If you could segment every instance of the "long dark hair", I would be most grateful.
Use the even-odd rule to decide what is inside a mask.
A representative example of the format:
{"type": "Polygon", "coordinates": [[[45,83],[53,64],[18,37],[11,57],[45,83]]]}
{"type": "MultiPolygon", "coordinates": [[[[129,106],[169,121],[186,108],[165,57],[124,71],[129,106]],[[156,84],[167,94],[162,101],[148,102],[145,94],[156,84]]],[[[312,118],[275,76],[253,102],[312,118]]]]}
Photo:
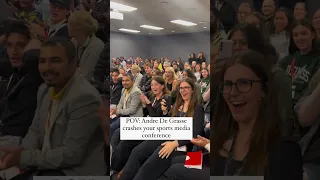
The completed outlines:
{"type": "MultiPolygon", "coordinates": [[[[194,93],[191,93],[191,98],[189,104],[188,109],[186,113],[186,117],[193,117],[195,108],[196,105],[199,104],[197,96],[195,92],[195,88],[196,88],[194,81],[190,78],[185,78],[187,79],[182,80],[180,84],[179,85],[184,82],[188,83],[191,87],[194,93]]],[[[172,110],[172,117],[178,116],[177,115],[179,111],[181,105],[182,106],[184,104],[184,100],[183,100],[181,95],[179,91],[177,94],[176,101],[172,110]]]]}
{"type": "Polygon", "coordinates": [[[258,52],[268,57],[268,60],[274,64],[276,63],[278,59],[278,55],[274,47],[274,46],[269,43],[269,37],[265,37],[263,33],[257,28],[253,25],[249,24],[239,24],[231,30],[228,39],[232,39],[231,38],[236,31],[241,31],[244,35],[247,42],[248,49],[250,49],[258,52]]]}
{"type": "MultiPolygon", "coordinates": [[[[282,12],[286,15],[288,22],[288,24],[285,29],[286,35],[289,39],[291,33],[292,23],[294,20],[292,13],[286,8],[282,7],[281,7],[276,10],[276,14],[278,12],[282,12]]],[[[271,33],[272,34],[276,33],[275,32],[275,26],[273,26],[271,33]]]]}
{"type": "Polygon", "coordinates": [[[300,25],[306,27],[313,33],[314,33],[315,37],[312,42],[312,52],[316,52],[319,51],[319,47],[317,46],[316,39],[316,31],[312,24],[306,19],[302,19],[302,20],[295,21],[292,26],[291,32],[290,35],[289,53],[289,54],[293,54],[300,51],[300,50],[296,45],[294,41],[292,32],[294,28],[300,25]]]}
{"type": "MultiPolygon", "coordinates": [[[[154,76],[153,78],[152,76],[152,81],[155,81],[160,84],[164,86],[163,90],[162,91],[163,95],[169,95],[170,93],[166,85],[164,78],[160,76],[154,76]]],[[[156,96],[152,93],[151,92],[152,97],[154,97],[156,96]]]]}
{"type": "Polygon", "coordinates": [[[196,77],[193,72],[189,69],[185,69],[182,71],[187,73],[187,77],[189,78],[194,82],[198,81],[197,80],[196,77]]]}
{"type": "Polygon", "coordinates": [[[267,53],[265,47],[267,43],[267,41],[263,34],[262,33],[258,28],[251,24],[239,24],[233,28],[230,32],[228,38],[230,40],[232,36],[233,36],[235,32],[240,31],[244,34],[245,40],[246,38],[248,48],[261,53],[265,55],[267,55],[267,53]]]}
{"type": "Polygon", "coordinates": [[[268,37],[269,35],[266,25],[266,21],[264,17],[261,13],[257,12],[253,12],[253,13],[246,17],[252,16],[256,17],[259,21],[259,24],[260,28],[259,28],[261,32],[264,36],[268,37]]]}
{"type": "MultiPolygon", "coordinates": [[[[271,71],[272,64],[264,58],[266,58],[265,56],[257,52],[249,50],[250,51],[238,55],[230,59],[226,69],[227,69],[235,64],[240,64],[245,66],[252,70],[260,79],[262,83],[262,89],[265,93],[265,96],[262,100],[258,117],[253,127],[250,139],[249,150],[246,156],[246,160],[240,173],[242,175],[259,176],[263,176],[267,167],[269,153],[270,151],[281,136],[281,121],[277,105],[277,93],[271,71]]],[[[222,149],[225,142],[238,133],[238,123],[234,120],[230,111],[221,93],[218,94],[212,119],[211,140],[211,158],[212,164],[219,155],[220,157],[219,151],[222,149]]],[[[219,80],[220,85],[225,80],[222,76],[219,80]]]]}
{"type": "Polygon", "coordinates": [[[210,13],[210,20],[211,18],[210,25],[211,33],[210,33],[212,37],[219,31],[220,31],[220,21],[219,10],[214,7],[212,7],[210,13]]]}

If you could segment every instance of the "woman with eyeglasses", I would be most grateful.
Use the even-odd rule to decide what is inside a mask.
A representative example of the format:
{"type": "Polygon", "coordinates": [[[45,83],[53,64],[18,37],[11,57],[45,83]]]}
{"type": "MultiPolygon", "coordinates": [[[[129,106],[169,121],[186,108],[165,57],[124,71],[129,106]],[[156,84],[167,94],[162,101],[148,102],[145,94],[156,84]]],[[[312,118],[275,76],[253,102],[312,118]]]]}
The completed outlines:
{"type": "Polygon", "coordinates": [[[262,54],[252,51],[248,51],[236,56],[228,62],[227,66],[220,80],[219,93],[216,100],[216,104],[213,117],[210,142],[211,146],[211,176],[266,176],[266,179],[302,179],[301,151],[299,145],[289,141],[284,141],[282,135],[281,121],[277,106],[277,90],[273,87],[276,85],[272,76],[271,69],[272,63],[268,62],[262,54]]]}
{"type": "MultiPolygon", "coordinates": [[[[195,82],[195,92],[197,99],[200,102],[198,103],[203,103],[203,99],[201,93],[201,87],[197,82],[196,76],[194,74],[190,69],[184,69],[182,72],[181,78],[178,81],[176,87],[179,87],[179,85],[182,81],[183,80],[187,78],[190,78],[193,82],[194,84],[195,82]]],[[[173,99],[173,104],[176,100],[176,98],[179,93],[178,88],[175,88],[171,93],[171,95],[173,99]]]]}
{"type": "MultiPolygon", "coordinates": [[[[120,180],[157,180],[171,165],[171,159],[177,156],[184,155],[186,154],[186,152],[176,150],[179,148],[184,149],[184,146],[187,151],[191,151],[194,145],[189,141],[173,140],[175,141],[167,141],[161,144],[153,153],[149,158],[145,159],[145,163],[137,162],[133,168],[127,170],[131,172],[131,176],[124,176],[124,171],[120,177],[120,180]]],[[[204,112],[203,107],[199,103],[194,93],[195,89],[194,81],[189,78],[187,78],[181,82],[179,86],[179,91],[176,102],[170,112],[168,112],[168,109],[164,100],[162,100],[161,105],[164,114],[168,114],[172,117],[193,117],[193,137],[197,139],[197,136],[203,132],[204,112]]]]}
{"type": "MultiPolygon", "coordinates": [[[[277,59],[269,46],[273,47],[267,41],[260,30],[255,27],[251,25],[246,24],[244,25],[239,25],[232,29],[228,38],[233,41],[233,55],[240,54],[250,49],[258,52],[266,56],[265,60],[273,64],[271,68],[273,78],[274,78],[276,85],[278,89],[278,100],[279,106],[278,106],[282,121],[284,124],[283,128],[285,128],[284,133],[286,134],[290,134],[292,129],[293,122],[289,119],[292,114],[291,89],[291,82],[290,78],[286,75],[285,71],[278,67],[277,63],[277,59]]],[[[222,73],[218,73],[220,74],[215,76],[218,76],[222,73]]]]}

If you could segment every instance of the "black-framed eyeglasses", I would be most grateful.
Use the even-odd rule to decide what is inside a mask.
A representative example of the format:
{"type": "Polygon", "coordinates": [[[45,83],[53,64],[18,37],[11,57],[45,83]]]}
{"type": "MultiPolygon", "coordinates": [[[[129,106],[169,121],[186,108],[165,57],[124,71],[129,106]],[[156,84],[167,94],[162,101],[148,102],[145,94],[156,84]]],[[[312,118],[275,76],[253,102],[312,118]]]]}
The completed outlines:
{"type": "Polygon", "coordinates": [[[252,84],[257,82],[260,83],[261,83],[261,80],[257,80],[243,79],[238,79],[235,83],[231,81],[224,81],[223,84],[220,85],[219,89],[220,93],[225,94],[229,94],[232,90],[234,84],[236,88],[237,88],[238,92],[243,93],[247,93],[251,91],[252,89],[252,84]]]}
{"type": "Polygon", "coordinates": [[[184,86],[186,87],[179,87],[179,91],[188,90],[192,87],[189,86],[184,86]]]}

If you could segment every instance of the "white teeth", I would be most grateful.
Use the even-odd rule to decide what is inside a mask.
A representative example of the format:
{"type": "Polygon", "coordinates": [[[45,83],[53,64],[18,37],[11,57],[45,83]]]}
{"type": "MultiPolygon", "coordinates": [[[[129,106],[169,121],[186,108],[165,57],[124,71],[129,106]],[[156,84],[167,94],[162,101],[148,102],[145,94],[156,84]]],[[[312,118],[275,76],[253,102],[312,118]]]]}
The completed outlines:
{"type": "Polygon", "coordinates": [[[243,104],[245,103],[243,102],[232,102],[232,104],[236,105],[243,104]]]}

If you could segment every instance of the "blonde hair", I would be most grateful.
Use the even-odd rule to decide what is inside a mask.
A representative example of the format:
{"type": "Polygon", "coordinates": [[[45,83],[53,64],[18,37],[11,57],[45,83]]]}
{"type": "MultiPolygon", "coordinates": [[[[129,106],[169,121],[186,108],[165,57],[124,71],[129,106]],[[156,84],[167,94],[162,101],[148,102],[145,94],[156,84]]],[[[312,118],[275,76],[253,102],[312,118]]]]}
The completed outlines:
{"type": "Polygon", "coordinates": [[[133,71],[137,72],[137,73],[141,72],[141,68],[137,65],[133,65],[131,69],[133,71]]]}
{"type": "Polygon", "coordinates": [[[91,14],[89,12],[82,10],[78,10],[80,11],[74,11],[76,12],[72,13],[68,20],[68,23],[70,26],[85,32],[89,35],[91,35],[97,32],[99,26],[97,20],[93,18],[91,14]]]}
{"type": "MultiPolygon", "coordinates": [[[[166,71],[167,70],[171,72],[173,76],[173,80],[177,80],[178,78],[178,77],[175,72],[173,67],[168,67],[164,70],[166,71]]],[[[166,82],[167,82],[167,79],[164,73],[163,76],[163,77],[166,82]]]]}

